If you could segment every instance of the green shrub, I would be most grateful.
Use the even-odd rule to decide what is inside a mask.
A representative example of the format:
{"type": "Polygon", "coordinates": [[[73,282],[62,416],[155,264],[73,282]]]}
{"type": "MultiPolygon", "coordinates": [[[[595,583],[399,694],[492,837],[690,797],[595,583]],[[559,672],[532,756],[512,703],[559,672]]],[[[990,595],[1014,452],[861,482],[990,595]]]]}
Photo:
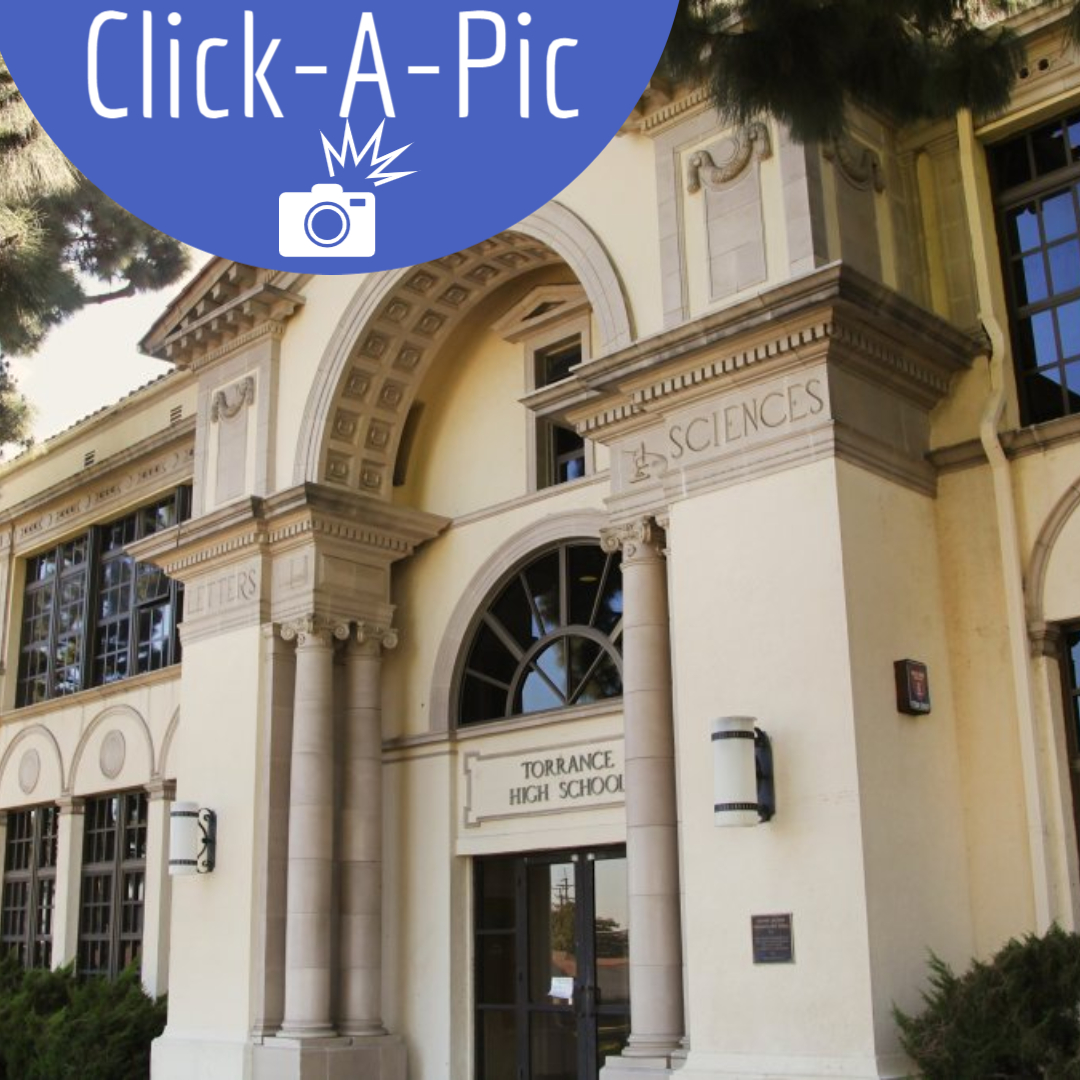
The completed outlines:
{"type": "Polygon", "coordinates": [[[145,995],[135,970],[130,968],[115,980],[96,979],[78,980],[69,968],[56,971],[25,970],[10,957],[0,960],[0,1080],[145,1080],[149,1075],[151,1041],[165,1028],[166,1008],[164,999],[155,1002],[145,995]]]}
{"type": "Polygon", "coordinates": [[[925,1009],[914,1017],[894,1009],[904,1048],[928,1080],[1075,1080],[1080,1077],[1080,936],[1053,927],[1044,937],[1031,936],[1011,941],[987,963],[976,962],[965,974],[958,976],[937,956],[930,957],[930,990],[923,995],[925,1009]]]}

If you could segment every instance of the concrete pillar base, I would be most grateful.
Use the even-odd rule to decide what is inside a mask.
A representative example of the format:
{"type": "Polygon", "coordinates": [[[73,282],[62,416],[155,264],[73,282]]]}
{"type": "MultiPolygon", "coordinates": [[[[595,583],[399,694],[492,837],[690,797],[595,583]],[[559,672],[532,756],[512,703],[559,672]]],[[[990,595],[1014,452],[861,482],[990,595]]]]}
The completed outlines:
{"type": "Polygon", "coordinates": [[[599,1074],[599,1080],[658,1080],[672,1076],[683,1064],[683,1060],[673,1060],[667,1057],[621,1056],[607,1058],[599,1074]]]}
{"type": "MultiPolygon", "coordinates": [[[[894,1054],[876,1056],[822,1057],[714,1053],[691,1051],[685,1063],[676,1074],[679,1080],[840,1080],[901,1080],[912,1075],[912,1066],[903,1056],[894,1054]]],[[[638,1080],[634,1073],[628,1073],[625,1080],[638,1080]]],[[[606,1071],[600,1075],[607,1080],[606,1071]]]]}
{"type": "Polygon", "coordinates": [[[278,1036],[253,1047],[252,1080],[406,1080],[406,1048],[400,1036],[384,1035],[368,1037],[338,1037],[315,1040],[307,1039],[301,1040],[278,1036]]]}

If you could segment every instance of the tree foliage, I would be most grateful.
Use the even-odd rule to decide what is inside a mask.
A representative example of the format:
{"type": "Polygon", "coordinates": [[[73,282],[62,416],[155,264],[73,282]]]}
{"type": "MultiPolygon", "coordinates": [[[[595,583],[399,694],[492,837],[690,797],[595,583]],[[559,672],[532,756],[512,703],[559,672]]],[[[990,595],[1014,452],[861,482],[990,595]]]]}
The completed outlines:
{"type": "Polygon", "coordinates": [[[933,955],[930,961],[931,977],[922,1012],[913,1016],[895,1010],[904,1048],[927,1080],[1071,1080],[1080,1075],[1080,937],[1054,927],[1042,937],[1031,936],[1011,941],[988,962],[975,962],[968,971],[958,977],[944,961],[933,955]]]}
{"type": "Polygon", "coordinates": [[[0,1080],[144,1080],[149,1074],[151,1041],[162,1032],[166,1019],[166,1000],[153,1001],[143,992],[136,969],[129,968],[116,979],[77,979],[69,968],[54,971],[24,970],[12,954],[0,959],[0,1080]]]}
{"type": "Polygon", "coordinates": [[[963,107],[985,115],[1004,109],[1024,55],[1014,32],[988,18],[991,13],[1003,14],[1009,0],[799,0],[681,0],[659,73],[669,78],[706,83],[720,112],[730,123],[745,123],[768,113],[787,125],[796,139],[805,142],[834,138],[843,131],[845,106],[850,103],[872,108],[903,122],[950,117],[963,107]]]}
{"type": "Polygon", "coordinates": [[[178,280],[188,266],[186,248],[127,212],[85,178],[63,155],[33,116],[0,55],[0,443],[25,442],[29,407],[16,390],[6,358],[35,352],[51,329],[82,307],[161,288],[178,280]]]}

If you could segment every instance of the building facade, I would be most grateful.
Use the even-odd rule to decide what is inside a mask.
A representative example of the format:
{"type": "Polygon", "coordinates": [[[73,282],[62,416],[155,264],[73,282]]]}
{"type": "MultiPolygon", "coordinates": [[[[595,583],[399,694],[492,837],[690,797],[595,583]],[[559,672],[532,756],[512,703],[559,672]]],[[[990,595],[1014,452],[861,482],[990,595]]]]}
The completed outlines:
{"type": "Polygon", "coordinates": [[[32,963],[110,975],[137,957],[148,990],[169,993],[169,1025],[154,1047],[153,1080],[369,1077],[420,1080],[899,1077],[907,1071],[890,1010],[917,1007],[929,949],[961,967],[1021,933],[1077,924],[1080,908],[1075,789],[1080,751],[1080,72],[1055,8],[1016,17],[1030,57],[1008,115],[896,130],[881,118],[854,114],[849,137],[828,146],[798,146],[772,121],[726,130],[701,93],[653,89],[601,157],[553,202],[500,235],[430,264],[360,277],[302,277],[213,259],[143,339],[171,372],[0,470],[0,694],[0,944],[32,963]],[[177,798],[217,813],[214,872],[169,878],[169,810],[177,798]],[[775,814],[765,823],[734,770],[757,726],[771,741],[775,814]]]}

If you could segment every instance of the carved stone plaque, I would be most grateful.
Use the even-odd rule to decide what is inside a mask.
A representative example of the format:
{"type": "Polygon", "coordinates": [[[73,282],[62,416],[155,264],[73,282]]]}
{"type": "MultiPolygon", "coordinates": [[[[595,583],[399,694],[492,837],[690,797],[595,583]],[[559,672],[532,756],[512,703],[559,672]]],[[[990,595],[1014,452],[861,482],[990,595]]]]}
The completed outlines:
{"type": "Polygon", "coordinates": [[[624,801],[624,757],[621,737],[602,739],[513,753],[466,753],[463,764],[465,785],[464,825],[477,828],[483,821],[621,805],[624,801]]]}
{"type": "Polygon", "coordinates": [[[669,414],[662,424],[617,445],[613,457],[613,488],[620,493],[656,483],[673,474],[696,470],[710,463],[737,459],[741,470],[752,466],[756,456],[768,455],[773,447],[786,438],[816,429],[831,418],[828,389],[824,370],[816,369],[761,383],[700,402],[669,414]]]}

